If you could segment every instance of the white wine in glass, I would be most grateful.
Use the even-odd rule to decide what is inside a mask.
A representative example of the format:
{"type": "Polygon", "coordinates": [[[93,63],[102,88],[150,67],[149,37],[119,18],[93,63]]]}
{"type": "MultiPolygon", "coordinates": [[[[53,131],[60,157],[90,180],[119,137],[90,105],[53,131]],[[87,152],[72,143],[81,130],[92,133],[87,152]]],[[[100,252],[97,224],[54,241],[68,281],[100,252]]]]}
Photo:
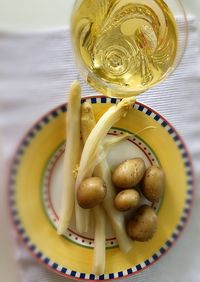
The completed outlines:
{"type": "MultiPolygon", "coordinates": [[[[182,21],[186,26],[186,21],[184,11],[180,1],[146,0],[80,0],[76,2],[72,16],[72,37],[74,45],[76,57],[82,74],[88,83],[97,90],[106,95],[112,97],[120,97],[122,98],[139,94],[147,90],[167,77],[176,67],[179,62],[185,46],[186,36],[180,40],[180,31],[174,13],[174,8],[182,17],[182,21]]],[[[182,27],[186,31],[186,27],[182,27]]]]}

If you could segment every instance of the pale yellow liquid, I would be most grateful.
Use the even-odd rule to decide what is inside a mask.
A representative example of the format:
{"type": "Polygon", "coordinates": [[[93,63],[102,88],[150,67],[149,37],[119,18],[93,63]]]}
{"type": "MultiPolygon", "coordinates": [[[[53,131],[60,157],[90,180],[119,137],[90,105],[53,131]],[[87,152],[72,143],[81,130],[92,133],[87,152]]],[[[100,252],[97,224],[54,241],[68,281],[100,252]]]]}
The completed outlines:
{"type": "Polygon", "coordinates": [[[166,77],[169,72],[173,69],[176,56],[178,41],[178,37],[176,23],[171,11],[165,3],[161,0],[84,0],[76,6],[72,19],[72,35],[76,52],[81,61],[83,69],[86,69],[85,74],[87,81],[95,88],[101,92],[109,96],[122,97],[136,95],[148,89],[166,77]]]}

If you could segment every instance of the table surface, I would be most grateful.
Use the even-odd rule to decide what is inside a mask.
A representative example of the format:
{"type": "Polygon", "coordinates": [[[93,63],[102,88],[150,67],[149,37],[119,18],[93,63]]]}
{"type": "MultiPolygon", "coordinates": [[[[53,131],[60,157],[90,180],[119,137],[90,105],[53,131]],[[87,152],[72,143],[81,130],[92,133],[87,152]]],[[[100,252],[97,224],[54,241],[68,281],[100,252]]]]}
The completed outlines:
{"type": "MultiPolygon", "coordinates": [[[[15,1],[11,0],[0,0],[0,30],[37,30],[53,28],[69,25],[71,11],[74,0],[61,0],[57,1],[51,0],[19,0],[15,1]]],[[[2,232],[1,236],[5,242],[2,247],[1,252],[0,259],[0,274],[2,278],[3,276],[5,282],[15,282],[19,281],[16,269],[16,265],[12,259],[10,242],[6,235],[2,232]],[[11,270],[13,271],[8,271],[8,265],[11,270]]],[[[185,6],[187,11],[196,15],[198,22],[200,31],[200,0],[182,0],[185,6]]]]}

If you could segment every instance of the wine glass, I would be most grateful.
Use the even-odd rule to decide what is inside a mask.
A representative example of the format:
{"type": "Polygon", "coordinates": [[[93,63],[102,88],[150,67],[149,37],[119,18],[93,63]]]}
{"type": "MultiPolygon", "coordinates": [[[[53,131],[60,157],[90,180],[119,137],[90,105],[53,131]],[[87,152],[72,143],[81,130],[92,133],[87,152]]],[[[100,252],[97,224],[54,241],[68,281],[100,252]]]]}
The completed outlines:
{"type": "Polygon", "coordinates": [[[162,81],[174,71],[181,60],[185,50],[187,42],[187,36],[188,32],[186,15],[181,1],[177,0],[77,0],[74,6],[71,22],[71,34],[77,62],[80,72],[85,80],[97,90],[109,97],[118,97],[123,98],[140,94],[162,81]]]}

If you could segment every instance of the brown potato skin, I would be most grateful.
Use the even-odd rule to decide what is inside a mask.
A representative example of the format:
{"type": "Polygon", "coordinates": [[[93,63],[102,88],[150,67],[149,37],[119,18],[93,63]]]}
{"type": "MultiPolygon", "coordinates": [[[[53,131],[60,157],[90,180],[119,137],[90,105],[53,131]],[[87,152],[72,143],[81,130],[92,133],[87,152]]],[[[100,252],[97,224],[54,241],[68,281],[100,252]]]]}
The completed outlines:
{"type": "Polygon", "coordinates": [[[135,187],[142,179],[144,175],[145,171],[145,164],[142,158],[136,158],[134,159],[126,160],[116,167],[112,175],[112,179],[113,183],[118,189],[119,190],[127,189],[135,187]]]}
{"type": "Polygon", "coordinates": [[[158,221],[157,216],[154,210],[149,206],[145,205],[140,207],[133,218],[128,222],[127,227],[127,232],[130,237],[134,240],[138,241],[143,242],[147,241],[151,239],[155,233],[157,228],[157,223],[158,221]]]}
{"type": "Polygon", "coordinates": [[[126,189],[128,190],[124,190],[117,194],[117,195],[114,200],[114,204],[116,209],[120,211],[127,211],[134,208],[138,207],[140,200],[140,196],[139,192],[133,189],[126,189]]]}
{"type": "Polygon", "coordinates": [[[164,190],[164,186],[165,178],[163,170],[157,166],[150,166],[145,173],[142,183],[142,192],[145,197],[150,201],[154,203],[154,202],[158,202],[162,196],[164,190]]]}
{"type": "Polygon", "coordinates": [[[99,204],[104,200],[107,191],[106,186],[104,182],[101,178],[97,177],[92,177],[84,180],[83,181],[80,186],[77,192],[77,199],[78,203],[81,207],[85,209],[89,209],[94,207],[99,204]]]}

